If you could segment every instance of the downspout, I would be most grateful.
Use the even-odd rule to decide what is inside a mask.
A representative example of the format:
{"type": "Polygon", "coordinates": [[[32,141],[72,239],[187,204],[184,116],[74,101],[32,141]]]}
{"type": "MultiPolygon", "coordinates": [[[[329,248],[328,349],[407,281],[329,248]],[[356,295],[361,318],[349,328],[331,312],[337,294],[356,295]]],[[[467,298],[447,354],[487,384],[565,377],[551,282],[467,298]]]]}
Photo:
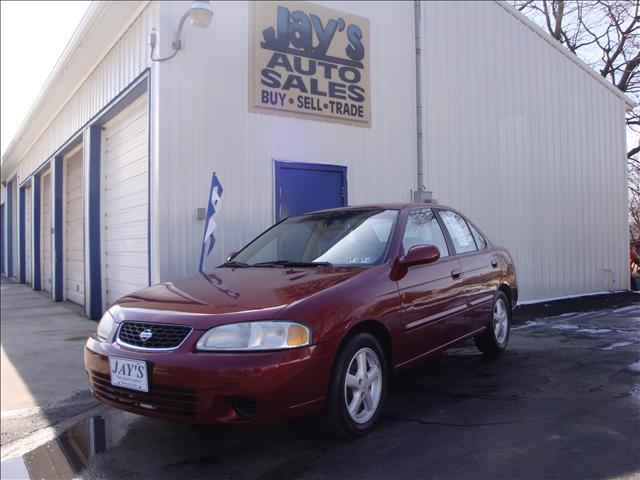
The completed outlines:
{"type": "Polygon", "coordinates": [[[416,178],[417,189],[413,193],[413,202],[428,202],[432,201],[432,192],[427,191],[424,184],[423,155],[422,107],[422,79],[421,56],[421,45],[422,39],[421,32],[422,28],[421,15],[421,0],[414,0],[415,35],[415,39],[416,97],[416,136],[417,156],[416,160],[417,164],[417,180],[416,178]]]}

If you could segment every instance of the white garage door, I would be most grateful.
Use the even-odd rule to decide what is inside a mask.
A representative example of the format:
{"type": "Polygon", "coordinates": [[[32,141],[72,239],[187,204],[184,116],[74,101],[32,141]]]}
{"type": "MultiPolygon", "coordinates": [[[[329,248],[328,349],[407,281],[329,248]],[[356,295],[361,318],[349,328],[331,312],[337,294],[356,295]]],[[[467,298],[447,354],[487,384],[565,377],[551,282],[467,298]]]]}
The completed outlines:
{"type": "Polygon", "coordinates": [[[82,148],[65,157],[65,174],[65,229],[64,233],[65,259],[64,271],[65,277],[65,299],[84,306],[85,279],[84,264],[84,232],[83,155],[82,148]]]}
{"type": "Polygon", "coordinates": [[[141,98],[104,126],[102,141],[103,155],[103,207],[104,211],[103,252],[103,296],[106,307],[122,296],[148,285],[148,127],[146,98],[141,98]]]}
{"type": "Polygon", "coordinates": [[[32,285],[32,207],[32,188],[25,188],[25,265],[25,282],[32,285]]]}
{"type": "Polygon", "coordinates": [[[52,220],[51,197],[52,196],[51,185],[51,174],[48,173],[42,176],[41,201],[41,286],[42,290],[51,291],[52,289],[52,234],[51,236],[52,220]]]}

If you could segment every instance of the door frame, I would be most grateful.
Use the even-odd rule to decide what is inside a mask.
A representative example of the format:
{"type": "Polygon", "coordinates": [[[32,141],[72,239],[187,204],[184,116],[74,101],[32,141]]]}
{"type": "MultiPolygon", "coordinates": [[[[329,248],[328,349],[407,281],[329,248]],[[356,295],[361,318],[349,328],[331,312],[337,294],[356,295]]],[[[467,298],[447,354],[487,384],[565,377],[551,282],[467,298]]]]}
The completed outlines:
{"type": "Polygon", "coordinates": [[[348,206],[348,193],[347,166],[332,164],[309,163],[285,161],[274,159],[274,219],[276,223],[282,220],[279,215],[280,209],[280,197],[278,193],[281,186],[281,174],[283,170],[302,170],[321,171],[336,172],[341,173],[342,181],[342,206],[348,206]]]}

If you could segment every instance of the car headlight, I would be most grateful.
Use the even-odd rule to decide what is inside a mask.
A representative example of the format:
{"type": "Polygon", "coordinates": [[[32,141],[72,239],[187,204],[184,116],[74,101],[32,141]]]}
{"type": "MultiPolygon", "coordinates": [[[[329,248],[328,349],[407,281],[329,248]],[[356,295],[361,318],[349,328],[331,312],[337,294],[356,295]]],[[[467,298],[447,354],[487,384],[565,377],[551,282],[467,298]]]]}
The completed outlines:
{"type": "Polygon", "coordinates": [[[105,341],[109,338],[115,322],[111,309],[105,312],[98,325],[96,335],[100,340],[105,341]]]}
{"type": "Polygon", "coordinates": [[[233,351],[243,350],[250,351],[271,350],[293,348],[311,344],[311,330],[307,327],[296,322],[277,321],[259,321],[222,325],[210,329],[197,341],[197,350],[214,351],[224,350],[233,351]]]}

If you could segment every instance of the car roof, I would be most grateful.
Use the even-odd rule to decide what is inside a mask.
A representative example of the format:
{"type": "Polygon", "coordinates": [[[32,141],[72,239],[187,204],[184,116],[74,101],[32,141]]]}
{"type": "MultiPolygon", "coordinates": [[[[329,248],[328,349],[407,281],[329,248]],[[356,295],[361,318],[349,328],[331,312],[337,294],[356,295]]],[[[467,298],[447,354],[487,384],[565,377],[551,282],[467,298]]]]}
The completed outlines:
{"type": "Polygon", "coordinates": [[[371,209],[384,209],[401,210],[411,208],[436,208],[454,210],[453,208],[440,204],[423,202],[419,203],[388,203],[368,204],[352,205],[341,207],[319,210],[307,213],[327,212],[334,211],[362,210],[371,209]]]}

